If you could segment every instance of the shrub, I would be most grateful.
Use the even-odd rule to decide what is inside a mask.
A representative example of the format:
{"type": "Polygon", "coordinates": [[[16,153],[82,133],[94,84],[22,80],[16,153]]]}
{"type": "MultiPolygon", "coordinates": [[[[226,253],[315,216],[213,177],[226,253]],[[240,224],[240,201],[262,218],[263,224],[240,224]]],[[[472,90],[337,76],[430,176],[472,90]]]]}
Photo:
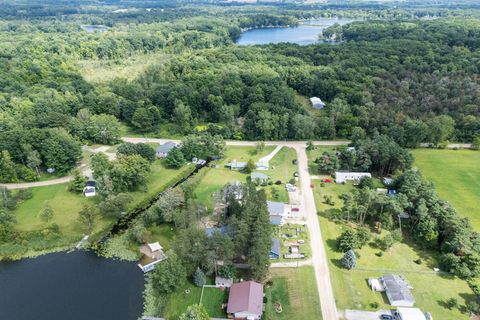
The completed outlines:
{"type": "Polygon", "coordinates": [[[346,252],[342,258],[341,261],[342,266],[349,270],[355,268],[356,264],[356,260],[357,258],[354,251],[352,250],[350,250],[346,252]]]}

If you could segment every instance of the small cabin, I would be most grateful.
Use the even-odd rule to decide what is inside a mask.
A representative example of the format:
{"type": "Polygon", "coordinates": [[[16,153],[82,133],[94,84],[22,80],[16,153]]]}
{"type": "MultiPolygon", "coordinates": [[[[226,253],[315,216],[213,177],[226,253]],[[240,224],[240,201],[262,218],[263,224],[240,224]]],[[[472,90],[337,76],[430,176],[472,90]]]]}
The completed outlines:
{"type": "Polygon", "coordinates": [[[91,180],[90,180],[88,181],[87,181],[83,190],[83,193],[85,197],[91,197],[96,196],[96,182],[91,180]]]}

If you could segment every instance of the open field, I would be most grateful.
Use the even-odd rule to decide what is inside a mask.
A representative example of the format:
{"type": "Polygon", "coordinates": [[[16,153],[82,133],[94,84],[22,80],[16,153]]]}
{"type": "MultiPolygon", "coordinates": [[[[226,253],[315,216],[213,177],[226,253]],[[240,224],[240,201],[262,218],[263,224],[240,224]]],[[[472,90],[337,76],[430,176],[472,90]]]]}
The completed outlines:
{"type": "Polygon", "coordinates": [[[270,272],[272,280],[272,285],[265,288],[267,300],[263,319],[268,320],[277,320],[290,319],[294,320],[313,319],[321,319],[321,313],[319,300],[316,285],[314,271],[312,267],[302,267],[298,268],[285,268],[271,269],[270,272]],[[277,314],[273,304],[278,302],[282,305],[282,312],[277,314]]]}
{"type": "Polygon", "coordinates": [[[411,151],[415,158],[415,166],[419,168],[422,173],[426,178],[434,183],[440,198],[449,201],[459,214],[470,219],[471,223],[477,231],[480,231],[480,210],[479,206],[480,200],[480,152],[469,150],[446,150],[424,149],[416,149],[411,151]]]}
{"type": "Polygon", "coordinates": [[[134,79],[145,71],[150,66],[156,64],[165,63],[170,57],[164,53],[150,53],[148,54],[139,54],[131,56],[121,61],[121,62],[109,60],[80,60],[78,63],[82,75],[86,81],[97,84],[106,83],[115,79],[116,78],[123,78],[129,80],[134,79]]]}

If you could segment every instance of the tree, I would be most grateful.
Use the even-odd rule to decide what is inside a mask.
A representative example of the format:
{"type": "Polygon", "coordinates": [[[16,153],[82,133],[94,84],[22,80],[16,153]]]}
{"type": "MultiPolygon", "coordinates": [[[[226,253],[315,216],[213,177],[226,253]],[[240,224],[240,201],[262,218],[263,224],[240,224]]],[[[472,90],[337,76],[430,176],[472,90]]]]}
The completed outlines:
{"type": "Polygon", "coordinates": [[[102,215],[112,218],[117,218],[121,216],[126,210],[127,206],[133,199],[130,194],[120,193],[116,195],[108,195],[98,206],[99,209],[102,215]]]}
{"type": "Polygon", "coordinates": [[[449,298],[446,302],[447,307],[451,310],[451,309],[458,308],[459,304],[458,305],[458,300],[454,298],[449,298]]]}
{"type": "Polygon", "coordinates": [[[170,150],[170,151],[165,159],[165,162],[168,167],[177,169],[184,165],[186,161],[183,154],[180,149],[181,148],[174,147],[174,148],[170,150]]]}
{"type": "Polygon", "coordinates": [[[192,115],[191,108],[187,105],[185,105],[182,101],[178,100],[175,103],[176,105],[173,111],[173,117],[172,117],[174,122],[178,127],[180,132],[186,134],[184,133],[188,133],[192,131],[194,125],[194,121],[192,115]]]}
{"type": "Polygon", "coordinates": [[[194,275],[194,282],[197,287],[203,287],[206,283],[206,277],[202,270],[198,267],[197,268],[194,275]]]}
{"type": "Polygon", "coordinates": [[[343,252],[347,252],[348,251],[359,247],[359,241],[357,235],[355,231],[351,229],[347,229],[337,238],[337,242],[339,250],[343,252]]]}
{"type": "Polygon", "coordinates": [[[17,175],[16,173],[15,164],[12,160],[9,152],[5,150],[3,150],[0,155],[0,182],[14,182],[18,181],[17,175]]]}
{"type": "Polygon", "coordinates": [[[88,121],[87,130],[89,140],[95,143],[108,144],[112,144],[119,140],[120,134],[120,123],[117,118],[111,115],[104,114],[92,115],[88,121]]]}
{"type": "Polygon", "coordinates": [[[24,145],[24,151],[26,155],[26,165],[37,173],[38,177],[40,174],[40,169],[39,171],[40,166],[42,163],[41,157],[38,151],[33,149],[31,145],[27,144],[28,145],[24,145]]]}
{"type": "Polygon", "coordinates": [[[112,166],[108,173],[113,183],[114,190],[117,192],[132,191],[141,186],[144,186],[150,170],[150,166],[149,162],[139,155],[128,155],[119,157],[118,159],[112,162],[112,166]]]}
{"type": "Polygon", "coordinates": [[[329,152],[325,151],[326,152],[323,152],[321,157],[317,158],[315,161],[318,165],[318,169],[320,173],[333,174],[340,168],[340,163],[338,157],[333,152],[329,152]]]}
{"type": "Polygon", "coordinates": [[[43,141],[41,150],[39,150],[42,157],[47,168],[54,168],[57,173],[62,174],[66,173],[74,167],[80,159],[82,155],[80,144],[68,133],[63,129],[53,128],[48,130],[47,135],[48,137],[43,141]]]}
{"type": "Polygon", "coordinates": [[[92,205],[88,204],[84,204],[82,208],[78,214],[78,219],[81,224],[83,224],[86,229],[87,233],[91,233],[92,232],[97,214],[96,208],[92,205]]]}
{"type": "Polygon", "coordinates": [[[139,143],[135,144],[135,143],[126,142],[119,145],[117,149],[117,155],[134,155],[136,154],[142,156],[142,157],[150,162],[152,162],[156,159],[156,155],[155,151],[150,145],[143,143],[139,143]]]}
{"type": "Polygon", "coordinates": [[[343,267],[350,270],[356,267],[356,256],[355,252],[351,249],[344,254],[341,260],[341,263],[343,267]]]}
{"type": "Polygon", "coordinates": [[[210,156],[222,156],[225,148],[225,143],[222,136],[216,135],[212,135],[209,133],[198,133],[200,134],[186,136],[183,140],[181,150],[186,160],[187,159],[191,159],[194,157],[201,158],[205,159],[210,156]]]}
{"type": "Polygon", "coordinates": [[[207,312],[203,306],[198,304],[196,304],[188,307],[185,313],[182,314],[179,318],[179,320],[209,320],[210,318],[207,312]]]}
{"type": "Polygon", "coordinates": [[[364,189],[362,188],[366,188],[373,189],[374,185],[373,180],[371,177],[369,177],[366,176],[361,178],[358,187],[364,189]]]}
{"type": "Polygon", "coordinates": [[[91,170],[92,168],[94,178],[97,179],[105,174],[107,174],[109,170],[110,170],[112,166],[107,156],[103,153],[96,153],[90,156],[91,170]]]}
{"type": "Polygon", "coordinates": [[[49,204],[48,201],[45,201],[44,205],[40,213],[40,217],[43,221],[48,222],[52,219],[54,215],[54,211],[53,210],[49,204]]]}
{"type": "Polygon", "coordinates": [[[249,159],[243,171],[247,174],[249,174],[253,172],[256,168],[255,162],[251,159],[249,159]]]}
{"type": "Polygon", "coordinates": [[[308,142],[307,140],[306,149],[307,151],[311,151],[315,149],[316,148],[314,144],[310,139],[308,142]]]}
{"type": "Polygon", "coordinates": [[[455,121],[449,116],[445,115],[441,115],[432,118],[427,121],[428,131],[428,138],[429,142],[435,144],[433,145],[438,145],[442,142],[444,142],[452,136],[454,129],[455,121]]]}
{"type": "Polygon", "coordinates": [[[261,141],[255,143],[255,150],[257,154],[263,152],[265,148],[265,142],[261,141]]]}
{"type": "Polygon", "coordinates": [[[151,282],[153,287],[155,291],[162,295],[168,294],[174,291],[178,288],[182,286],[186,280],[187,275],[184,267],[181,261],[175,253],[171,251],[167,253],[167,259],[158,264],[155,268],[151,273],[151,282]]]}
{"type": "Polygon", "coordinates": [[[72,174],[72,179],[69,185],[69,191],[72,192],[77,193],[81,193],[83,190],[88,179],[83,175],[81,174],[80,170],[76,169],[75,169],[72,174]]]}
{"type": "Polygon", "coordinates": [[[476,150],[480,150],[480,134],[478,134],[474,136],[472,143],[472,149],[476,150]]]}

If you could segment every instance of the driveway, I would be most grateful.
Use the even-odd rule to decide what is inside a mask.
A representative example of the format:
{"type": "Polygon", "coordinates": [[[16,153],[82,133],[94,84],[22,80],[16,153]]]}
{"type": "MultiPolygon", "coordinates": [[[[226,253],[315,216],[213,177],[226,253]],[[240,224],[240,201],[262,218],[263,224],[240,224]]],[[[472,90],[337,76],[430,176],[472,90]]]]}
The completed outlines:
{"type": "Polygon", "coordinates": [[[391,315],[391,311],[389,310],[379,310],[375,312],[366,311],[360,310],[344,310],[343,315],[344,319],[349,320],[379,320],[382,314],[386,314],[391,315]]]}

